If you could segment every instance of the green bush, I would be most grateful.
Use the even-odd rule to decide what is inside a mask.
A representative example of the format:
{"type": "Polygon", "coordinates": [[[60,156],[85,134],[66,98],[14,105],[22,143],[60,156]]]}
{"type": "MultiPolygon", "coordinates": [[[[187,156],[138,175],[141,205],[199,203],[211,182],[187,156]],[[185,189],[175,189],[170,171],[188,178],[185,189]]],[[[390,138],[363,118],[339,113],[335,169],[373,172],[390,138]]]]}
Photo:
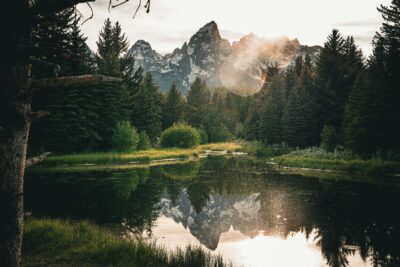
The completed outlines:
{"type": "Polygon", "coordinates": [[[261,146],[257,148],[256,153],[255,153],[257,157],[273,157],[282,155],[290,153],[292,150],[290,147],[284,144],[280,145],[278,144],[274,144],[276,145],[265,146],[261,146]]]}
{"type": "Polygon", "coordinates": [[[223,142],[230,141],[234,139],[234,135],[229,131],[225,125],[222,124],[211,127],[208,129],[209,133],[209,142],[223,142]]]}
{"type": "Polygon", "coordinates": [[[119,151],[124,151],[135,150],[139,139],[136,129],[128,122],[119,122],[113,132],[112,141],[112,146],[114,150],[119,151]]]}
{"type": "Polygon", "coordinates": [[[198,129],[198,130],[200,137],[200,144],[207,144],[208,142],[208,136],[206,131],[202,128],[198,129]]]}
{"type": "Polygon", "coordinates": [[[198,131],[194,128],[186,124],[176,124],[162,132],[161,137],[161,147],[168,147],[189,148],[194,147],[200,144],[200,135],[198,131]]]}
{"type": "Polygon", "coordinates": [[[151,146],[151,142],[149,137],[146,133],[145,131],[142,131],[139,136],[139,139],[137,145],[137,149],[140,150],[146,150],[150,148],[151,146]]]}

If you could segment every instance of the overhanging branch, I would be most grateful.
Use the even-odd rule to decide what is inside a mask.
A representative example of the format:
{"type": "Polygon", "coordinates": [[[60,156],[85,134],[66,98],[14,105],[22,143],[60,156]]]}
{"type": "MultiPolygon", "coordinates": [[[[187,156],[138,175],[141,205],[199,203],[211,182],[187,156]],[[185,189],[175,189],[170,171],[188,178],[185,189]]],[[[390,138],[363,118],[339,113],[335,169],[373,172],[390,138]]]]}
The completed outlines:
{"type": "Polygon", "coordinates": [[[71,86],[86,85],[99,85],[105,83],[121,83],[124,79],[114,77],[110,77],[101,75],[85,75],[81,76],[77,76],[61,77],[45,79],[33,80],[31,85],[36,89],[43,89],[61,87],[71,86]]]}
{"type": "Polygon", "coordinates": [[[68,8],[71,8],[78,4],[83,3],[93,2],[96,0],[38,0],[30,9],[30,14],[34,17],[40,15],[45,15],[53,13],[56,13],[68,8]]]}
{"type": "Polygon", "coordinates": [[[47,152],[37,157],[31,158],[26,160],[25,163],[25,168],[27,168],[40,162],[44,160],[45,158],[51,154],[53,153],[51,152],[47,152]]]}

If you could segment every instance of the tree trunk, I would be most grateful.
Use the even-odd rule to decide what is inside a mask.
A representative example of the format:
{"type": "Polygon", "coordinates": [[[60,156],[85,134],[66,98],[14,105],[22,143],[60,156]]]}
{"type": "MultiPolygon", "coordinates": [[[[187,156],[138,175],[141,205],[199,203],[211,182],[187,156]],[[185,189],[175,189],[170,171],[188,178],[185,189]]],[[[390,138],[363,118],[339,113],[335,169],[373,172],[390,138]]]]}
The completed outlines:
{"type": "Polygon", "coordinates": [[[2,40],[0,46],[0,158],[0,266],[20,266],[23,223],[23,180],[27,147],[27,142],[30,124],[30,103],[31,95],[29,81],[29,71],[27,49],[30,38],[30,22],[28,18],[28,0],[22,0],[5,1],[3,8],[6,13],[0,21],[2,25],[2,40]]]}

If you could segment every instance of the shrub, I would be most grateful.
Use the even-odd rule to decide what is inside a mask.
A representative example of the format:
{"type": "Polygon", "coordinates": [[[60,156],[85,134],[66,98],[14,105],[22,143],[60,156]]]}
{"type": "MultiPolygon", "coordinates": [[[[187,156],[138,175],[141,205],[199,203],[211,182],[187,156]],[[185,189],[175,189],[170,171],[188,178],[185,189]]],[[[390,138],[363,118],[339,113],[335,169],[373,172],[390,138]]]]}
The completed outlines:
{"type": "Polygon", "coordinates": [[[256,153],[255,153],[257,157],[273,157],[282,155],[290,153],[293,149],[288,146],[285,144],[274,144],[276,145],[264,146],[259,146],[256,151],[256,153]]]}
{"type": "Polygon", "coordinates": [[[137,149],[140,150],[146,150],[150,148],[151,144],[150,138],[149,137],[146,133],[145,131],[142,131],[139,136],[138,142],[137,145],[137,149]]]}
{"type": "Polygon", "coordinates": [[[325,125],[321,133],[321,142],[320,146],[327,151],[331,152],[334,151],[336,144],[336,132],[335,128],[330,125],[325,125]]]}
{"type": "Polygon", "coordinates": [[[207,144],[208,142],[208,136],[206,131],[202,128],[198,129],[198,130],[200,138],[200,144],[207,144]]]}
{"type": "Polygon", "coordinates": [[[200,141],[200,135],[198,131],[194,128],[186,124],[174,124],[173,126],[165,130],[161,135],[161,147],[171,147],[188,148],[193,147],[199,145],[200,141]]]}
{"type": "Polygon", "coordinates": [[[114,150],[119,151],[124,151],[135,150],[138,142],[138,135],[136,129],[128,122],[119,122],[113,132],[112,141],[112,146],[114,150]]]}
{"type": "Polygon", "coordinates": [[[234,139],[234,137],[232,133],[230,133],[226,126],[222,124],[220,124],[212,127],[211,126],[209,130],[208,128],[210,138],[209,139],[210,142],[221,142],[230,141],[234,139]]]}

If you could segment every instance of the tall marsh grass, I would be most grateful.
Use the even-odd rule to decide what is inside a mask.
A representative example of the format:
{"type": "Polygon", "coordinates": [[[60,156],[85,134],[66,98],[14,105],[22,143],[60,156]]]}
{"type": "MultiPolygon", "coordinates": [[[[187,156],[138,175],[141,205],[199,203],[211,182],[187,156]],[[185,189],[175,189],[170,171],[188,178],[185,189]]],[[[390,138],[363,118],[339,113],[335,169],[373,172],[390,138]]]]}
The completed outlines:
{"type": "Polygon", "coordinates": [[[107,231],[87,222],[75,222],[43,219],[39,220],[29,220],[25,223],[22,259],[23,266],[108,266],[141,267],[184,267],[188,266],[201,267],[218,267],[233,266],[224,262],[221,256],[216,256],[197,247],[189,246],[184,249],[177,249],[174,251],[169,251],[152,243],[148,243],[140,241],[125,240],[112,233],[107,231]]]}
{"type": "Polygon", "coordinates": [[[153,160],[172,159],[170,158],[185,159],[206,152],[206,150],[225,150],[229,152],[237,151],[241,149],[242,145],[235,143],[215,143],[211,144],[201,145],[194,148],[186,149],[171,148],[159,149],[155,149],[127,152],[107,152],[87,153],[60,155],[55,155],[47,158],[40,164],[43,166],[77,165],[78,164],[107,164],[120,163],[143,162],[148,162],[153,160]]]}

